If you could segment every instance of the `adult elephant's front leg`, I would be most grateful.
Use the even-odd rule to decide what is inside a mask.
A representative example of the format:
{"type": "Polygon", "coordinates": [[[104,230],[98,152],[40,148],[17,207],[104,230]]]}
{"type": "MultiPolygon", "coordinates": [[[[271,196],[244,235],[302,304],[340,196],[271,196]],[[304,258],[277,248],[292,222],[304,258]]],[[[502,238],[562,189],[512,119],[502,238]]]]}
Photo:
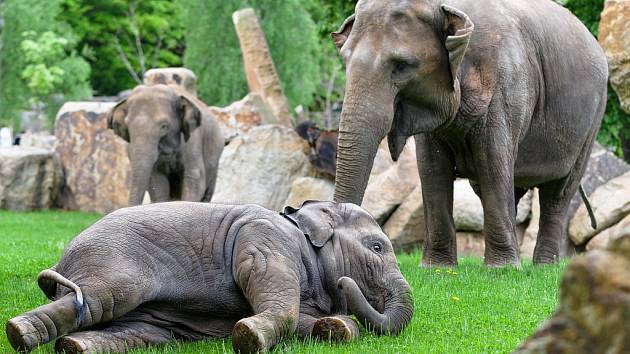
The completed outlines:
{"type": "Polygon", "coordinates": [[[482,132],[474,144],[473,151],[484,214],[485,258],[485,265],[492,266],[517,265],[520,263],[517,239],[515,229],[515,199],[513,170],[514,160],[512,151],[511,134],[506,132],[497,131],[498,127],[494,126],[492,131],[482,132]]]}
{"type": "Polygon", "coordinates": [[[415,137],[416,141],[418,165],[421,181],[426,229],[422,262],[422,266],[452,266],[457,265],[457,254],[454,222],[452,217],[453,203],[454,162],[447,147],[436,138],[428,134],[420,134],[415,137]]]}

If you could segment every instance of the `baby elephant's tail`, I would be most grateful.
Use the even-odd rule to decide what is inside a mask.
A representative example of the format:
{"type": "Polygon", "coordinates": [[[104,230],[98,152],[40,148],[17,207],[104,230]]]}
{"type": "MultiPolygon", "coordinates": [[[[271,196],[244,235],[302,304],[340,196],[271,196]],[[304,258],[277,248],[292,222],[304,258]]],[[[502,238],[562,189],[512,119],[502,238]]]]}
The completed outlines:
{"type": "Polygon", "coordinates": [[[70,289],[75,292],[75,304],[77,311],[77,317],[76,319],[77,325],[80,325],[84,318],[86,312],[83,293],[79,286],[74,283],[52,269],[48,269],[39,273],[38,278],[38,284],[44,293],[51,299],[56,291],[56,283],[70,289]]]}
{"type": "Polygon", "coordinates": [[[591,221],[591,225],[594,230],[598,229],[597,228],[597,223],[592,207],[583,187],[580,183],[579,190],[579,191],[585,205],[591,221]]]}

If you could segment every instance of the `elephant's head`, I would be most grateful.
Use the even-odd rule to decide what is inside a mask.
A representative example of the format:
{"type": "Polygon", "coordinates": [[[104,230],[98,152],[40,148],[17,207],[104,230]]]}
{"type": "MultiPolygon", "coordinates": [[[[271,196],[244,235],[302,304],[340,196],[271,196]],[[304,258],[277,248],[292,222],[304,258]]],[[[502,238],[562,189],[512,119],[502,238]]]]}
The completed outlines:
{"type": "Polygon", "coordinates": [[[344,203],[306,201],[299,210],[287,206],[283,215],[294,223],[305,235],[316,250],[323,273],[324,285],[333,296],[337,310],[341,312],[350,311],[368,328],[380,334],[398,334],[409,322],[413,313],[413,301],[410,287],[400,272],[391,243],[374,219],[364,210],[354,204],[344,203]]]}
{"type": "Polygon", "coordinates": [[[128,151],[132,166],[132,182],[129,200],[129,205],[139,205],[142,201],[143,196],[149,185],[151,174],[154,166],[160,157],[167,157],[176,155],[180,149],[181,139],[188,140],[191,134],[201,123],[201,110],[197,103],[186,94],[174,88],[164,85],[137,86],[128,98],[120,102],[108,112],[107,120],[109,128],[114,130],[116,134],[130,143],[128,151]]]}
{"type": "Polygon", "coordinates": [[[387,135],[392,159],[397,160],[408,137],[420,133],[433,131],[447,125],[452,121],[460,106],[461,92],[459,77],[460,68],[474,27],[467,15],[456,9],[434,0],[407,1],[359,0],[355,15],[351,16],[332,37],[345,63],[347,79],[345,100],[340,125],[335,201],[361,203],[377,148],[382,139],[387,135]]]}

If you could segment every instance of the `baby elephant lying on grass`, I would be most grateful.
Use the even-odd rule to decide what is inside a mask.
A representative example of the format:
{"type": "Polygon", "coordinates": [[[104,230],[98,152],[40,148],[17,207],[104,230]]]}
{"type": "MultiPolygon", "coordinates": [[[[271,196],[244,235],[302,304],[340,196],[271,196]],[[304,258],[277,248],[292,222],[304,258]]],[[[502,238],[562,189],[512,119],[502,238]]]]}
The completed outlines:
{"type": "Polygon", "coordinates": [[[17,351],[30,351],[39,345],[57,339],[55,350],[73,353],[122,352],[129,349],[181,339],[192,340],[232,336],[234,350],[243,353],[266,351],[291,334],[337,341],[350,341],[358,336],[358,326],[347,314],[353,314],[368,328],[380,334],[398,334],[408,323],[414,311],[410,288],[399,270],[391,244],[372,217],[358,206],[328,202],[307,202],[298,210],[288,207],[282,215],[254,205],[233,206],[183,202],[173,202],[121,209],[107,216],[83,232],[70,243],[58,264],[40,274],[38,284],[52,302],[11,319],[6,326],[8,340],[17,351]]]}

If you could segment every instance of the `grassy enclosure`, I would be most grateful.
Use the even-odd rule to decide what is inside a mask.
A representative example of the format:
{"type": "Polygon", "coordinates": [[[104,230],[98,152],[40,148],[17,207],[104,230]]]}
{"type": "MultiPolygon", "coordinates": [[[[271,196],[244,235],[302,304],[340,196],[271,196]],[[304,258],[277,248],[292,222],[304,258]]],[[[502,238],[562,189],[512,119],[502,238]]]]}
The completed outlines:
{"type": "MultiPolygon", "coordinates": [[[[426,269],[418,267],[419,251],[411,254],[399,255],[399,262],[403,273],[412,287],[415,301],[415,312],[411,323],[399,337],[377,337],[363,332],[360,340],[348,345],[339,345],[317,342],[302,343],[296,339],[286,341],[275,348],[274,352],[307,353],[377,353],[509,353],[551,314],[557,303],[557,288],[564,263],[558,266],[534,267],[530,261],[524,261],[521,269],[487,269],[479,258],[460,258],[460,266],[453,269],[426,269]]],[[[36,277],[39,272],[55,263],[69,240],[101,217],[96,214],[64,212],[12,213],[1,211],[0,216],[0,306],[0,353],[12,352],[4,332],[4,325],[8,319],[48,301],[36,285],[36,277]]],[[[215,353],[232,352],[230,339],[191,343],[180,343],[132,352],[137,353],[215,353]]],[[[34,352],[48,353],[53,351],[53,345],[47,345],[34,352]]]]}

